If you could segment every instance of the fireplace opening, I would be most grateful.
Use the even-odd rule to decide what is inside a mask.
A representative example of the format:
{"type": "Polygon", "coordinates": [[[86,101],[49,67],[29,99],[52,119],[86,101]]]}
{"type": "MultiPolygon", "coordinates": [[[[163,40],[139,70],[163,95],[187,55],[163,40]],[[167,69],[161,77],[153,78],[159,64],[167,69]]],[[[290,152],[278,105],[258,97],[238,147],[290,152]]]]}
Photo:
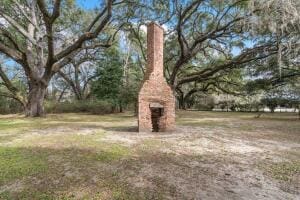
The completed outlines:
{"type": "Polygon", "coordinates": [[[151,110],[151,116],[152,128],[152,132],[159,132],[160,130],[160,119],[163,114],[163,108],[152,107],[151,110]]]}

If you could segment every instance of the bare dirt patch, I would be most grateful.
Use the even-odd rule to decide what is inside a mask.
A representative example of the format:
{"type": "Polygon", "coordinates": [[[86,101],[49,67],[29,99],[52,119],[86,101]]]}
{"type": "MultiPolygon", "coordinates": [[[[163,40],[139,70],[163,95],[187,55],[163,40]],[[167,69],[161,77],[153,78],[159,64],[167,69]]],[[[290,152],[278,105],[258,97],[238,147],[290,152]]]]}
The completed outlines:
{"type": "MultiPolygon", "coordinates": [[[[198,117],[193,117],[193,126],[190,125],[191,120],[178,120],[182,125],[178,126],[176,131],[172,133],[147,133],[115,132],[103,138],[106,142],[119,143],[131,146],[139,150],[147,150],[133,165],[139,166],[137,172],[132,177],[128,178],[128,182],[132,183],[141,190],[146,189],[153,191],[160,190],[161,185],[156,182],[156,178],[166,187],[168,192],[162,192],[164,197],[183,199],[293,199],[300,198],[299,176],[300,172],[298,168],[299,163],[294,161],[300,159],[299,147],[300,129],[300,122],[294,120],[286,121],[263,119],[258,120],[243,115],[232,118],[229,114],[221,118],[216,113],[216,118],[211,117],[207,118],[200,113],[198,117]],[[291,176],[282,181],[268,170],[274,166],[279,165],[283,162],[295,165],[292,173],[287,172],[285,176],[291,176]],[[293,156],[284,153],[289,151],[294,151],[293,156]]],[[[124,170],[124,176],[131,173],[124,170]]],[[[286,166],[282,171],[291,169],[286,166]]]]}

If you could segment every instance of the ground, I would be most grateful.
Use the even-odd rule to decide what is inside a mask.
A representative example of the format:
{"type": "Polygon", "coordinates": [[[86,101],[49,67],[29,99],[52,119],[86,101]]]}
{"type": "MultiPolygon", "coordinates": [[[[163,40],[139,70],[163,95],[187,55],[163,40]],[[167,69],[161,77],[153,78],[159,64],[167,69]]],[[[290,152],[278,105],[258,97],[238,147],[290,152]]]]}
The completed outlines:
{"type": "Polygon", "coordinates": [[[10,115],[0,116],[0,199],[60,199],[64,200],[71,199],[271,199],[300,199],[300,122],[295,114],[278,113],[274,114],[264,114],[259,118],[255,118],[256,114],[252,113],[236,113],[187,111],[177,113],[177,130],[172,133],[138,133],[136,119],[132,113],[115,114],[102,116],[82,114],[69,114],[49,115],[45,118],[39,119],[29,119],[19,115],[10,115]]]}

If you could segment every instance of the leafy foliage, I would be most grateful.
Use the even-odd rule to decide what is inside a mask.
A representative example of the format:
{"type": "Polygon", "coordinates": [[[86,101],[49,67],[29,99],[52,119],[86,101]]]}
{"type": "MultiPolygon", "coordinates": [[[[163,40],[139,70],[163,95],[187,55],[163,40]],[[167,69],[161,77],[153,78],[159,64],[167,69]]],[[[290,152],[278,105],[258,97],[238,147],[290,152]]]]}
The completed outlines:
{"type": "Polygon", "coordinates": [[[120,105],[122,100],[120,95],[122,88],[122,74],[123,76],[122,62],[117,49],[115,48],[109,48],[111,49],[107,50],[107,55],[109,55],[104,58],[104,60],[98,63],[98,67],[96,73],[98,78],[93,83],[92,89],[95,96],[99,99],[111,101],[114,106],[116,106],[120,105]]]}

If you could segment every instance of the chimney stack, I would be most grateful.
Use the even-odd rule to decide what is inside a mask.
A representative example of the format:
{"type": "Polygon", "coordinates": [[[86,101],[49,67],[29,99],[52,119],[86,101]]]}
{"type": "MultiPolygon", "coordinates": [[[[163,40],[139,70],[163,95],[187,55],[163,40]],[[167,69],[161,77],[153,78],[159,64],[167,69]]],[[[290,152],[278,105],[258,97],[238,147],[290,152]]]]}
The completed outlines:
{"type": "Polygon", "coordinates": [[[162,27],[153,22],[152,22],[147,25],[147,56],[148,64],[146,72],[146,76],[148,76],[144,78],[149,78],[150,75],[154,76],[152,77],[157,77],[162,78],[164,73],[163,70],[163,35],[164,31],[162,27]]]}
{"type": "Polygon", "coordinates": [[[147,67],[143,83],[139,93],[138,100],[139,107],[138,114],[138,123],[140,132],[156,132],[171,131],[175,129],[175,98],[173,92],[171,88],[166,81],[164,77],[163,60],[163,34],[164,32],[162,27],[153,22],[150,22],[147,27],[147,67]]]}

